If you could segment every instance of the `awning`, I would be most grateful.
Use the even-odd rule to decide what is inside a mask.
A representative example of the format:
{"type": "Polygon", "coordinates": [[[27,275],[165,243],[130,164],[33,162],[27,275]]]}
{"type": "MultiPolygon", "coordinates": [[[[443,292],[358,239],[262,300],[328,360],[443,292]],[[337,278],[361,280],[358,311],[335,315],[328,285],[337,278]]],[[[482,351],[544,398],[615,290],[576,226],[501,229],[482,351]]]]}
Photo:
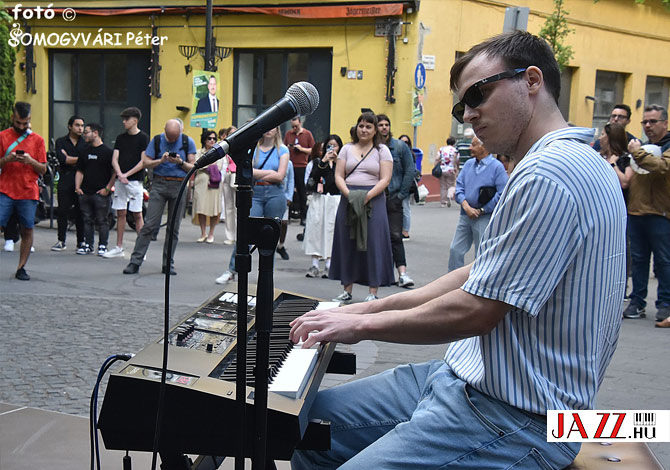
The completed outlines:
{"type": "MultiPolygon", "coordinates": [[[[239,13],[262,14],[295,18],[310,19],[337,18],[352,18],[397,16],[403,14],[403,5],[398,3],[386,3],[384,4],[373,4],[334,6],[296,6],[274,7],[213,7],[213,13],[239,13]]],[[[161,8],[149,7],[119,9],[109,8],[75,8],[77,15],[108,16],[160,13],[168,14],[197,13],[205,13],[205,7],[167,7],[161,8]]],[[[52,8],[57,13],[61,13],[65,8],[52,8]]]]}

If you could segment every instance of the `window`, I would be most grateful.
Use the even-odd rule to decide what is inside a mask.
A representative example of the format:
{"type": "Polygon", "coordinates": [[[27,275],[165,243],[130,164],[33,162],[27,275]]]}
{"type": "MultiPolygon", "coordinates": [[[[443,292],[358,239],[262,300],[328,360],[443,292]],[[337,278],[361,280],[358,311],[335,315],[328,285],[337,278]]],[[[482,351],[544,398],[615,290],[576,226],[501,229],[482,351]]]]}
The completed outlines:
{"type": "Polygon", "coordinates": [[[609,117],[614,105],[623,102],[623,93],[626,75],[621,73],[598,70],[596,74],[594,111],[592,125],[594,127],[600,129],[609,121],[609,117]]]}
{"type": "Polygon", "coordinates": [[[565,66],[561,72],[561,88],[558,105],[563,117],[567,121],[569,121],[570,103],[571,87],[573,74],[575,69],[573,67],[569,67],[565,66]]]}
{"type": "Polygon", "coordinates": [[[67,132],[66,122],[73,113],[84,118],[86,122],[98,122],[103,126],[104,134],[103,139],[108,146],[113,146],[116,136],[124,131],[119,113],[128,106],[135,106],[141,109],[143,116],[139,127],[148,132],[150,126],[149,71],[149,51],[113,51],[109,50],[87,51],[74,51],[60,50],[51,52],[50,59],[50,134],[54,138],[67,132]]]}
{"type": "Polygon", "coordinates": [[[265,49],[261,50],[237,50],[235,56],[233,122],[238,128],[248,120],[254,118],[285,95],[286,91],[291,84],[301,81],[308,81],[316,87],[320,96],[320,104],[316,111],[305,119],[304,127],[312,132],[316,141],[324,139],[330,132],[330,103],[332,68],[332,51],[328,49],[290,50],[265,49]]]}
{"type": "Polygon", "coordinates": [[[645,106],[652,104],[659,104],[667,109],[668,105],[670,84],[670,80],[669,78],[654,76],[648,76],[646,80],[645,95],[645,106]]]}

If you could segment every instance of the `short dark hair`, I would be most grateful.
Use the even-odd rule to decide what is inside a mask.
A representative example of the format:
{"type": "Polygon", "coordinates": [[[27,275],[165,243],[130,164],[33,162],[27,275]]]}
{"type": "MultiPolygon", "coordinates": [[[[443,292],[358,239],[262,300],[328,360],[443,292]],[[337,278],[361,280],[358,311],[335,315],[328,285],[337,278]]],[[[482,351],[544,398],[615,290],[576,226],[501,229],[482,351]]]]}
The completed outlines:
{"type": "Polygon", "coordinates": [[[627,115],[627,119],[630,119],[632,114],[631,109],[628,105],[624,104],[617,104],[613,106],[613,109],[622,109],[626,111],[627,115]]]}
{"type": "Polygon", "coordinates": [[[140,109],[136,107],[128,107],[121,112],[120,115],[123,118],[135,117],[139,121],[141,118],[142,114],[140,109]]]}
{"type": "MultiPolygon", "coordinates": [[[[541,70],[544,78],[544,82],[547,89],[557,104],[560,94],[561,83],[559,67],[552,50],[548,43],[543,39],[524,31],[517,31],[510,33],[503,33],[474,46],[464,55],[456,60],[451,69],[450,88],[455,91],[462,72],[475,56],[482,54],[494,59],[500,59],[508,69],[523,68],[535,66],[541,70]]],[[[515,79],[519,79],[524,76],[519,74],[515,79]]]]}
{"type": "Polygon", "coordinates": [[[82,120],[82,122],[85,122],[84,118],[81,117],[77,115],[73,115],[69,118],[68,123],[68,127],[71,127],[74,123],[74,121],[78,120],[82,120]]]}
{"type": "Polygon", "coordinates": [[[202,147],[204,147],[208,137],[212,134],[214,134],[215,138],[218,138],[217,133],[215,130],[210,130],[205,128],[202,131],[200,139],[202,147]]]}
{"type": "Polygon", "coordinates": [[[355,144],[359,141],[357,133],[357,127],[361,122],[365,122],[373,124],[375,131],[373,139],[373,146],[378,149],[381,142],[381,136],[377,130],[378,120],[377,116],[373,113],[369,112],[365,112],[360,115],[357,121],[355,126],[352,128],[351,133],[352,140],[355,144]]]}
{"type": "Polygon", "coordinates": [[[19,101],[14,104],[13,109],[14,114],[18,115],[22,119],[27,118],[31,113],[31,104],[26,102],[21,102],[19,101]]]}
{"type": "Polygon", "coordinates": [[[644,108],[644,112],[657,111],[661,112],[661,120],[668,120],[668,113],[666,108],[660,105],[656,104],[650,104],[644,108]]]}
{"type": "Polygon", "coordinates": [[[98,123],[93,122],[91,123],[86,124],[86,127],[88,127],[93,131],[97,132],[100,138],[104,137],[103,136],[103,127],[98,123]]]}
{"type": "Polygon", "coordinates": [[[456,143],[456,139],[454,137],[450,136],[451,137],[448,137],[446,141],[447,145],[454,145],[456,143]]]}

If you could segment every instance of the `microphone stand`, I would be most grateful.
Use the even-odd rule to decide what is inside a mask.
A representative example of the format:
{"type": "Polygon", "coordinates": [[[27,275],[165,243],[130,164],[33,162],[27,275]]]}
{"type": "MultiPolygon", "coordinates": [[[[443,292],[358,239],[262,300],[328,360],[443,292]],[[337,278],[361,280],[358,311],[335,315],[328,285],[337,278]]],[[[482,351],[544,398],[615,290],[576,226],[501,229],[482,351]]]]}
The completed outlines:
{"type": "Polygon", "coordinates": [[[252,143],[249,148],[233,152],[230,154],[237,166],[236,176],[237,188],[237,238],[235,264],[235,269],[238,275],[237,330],[236,402],[239,436],[238,448],[235,457],[235,470],[244,470],[245,462],[245,447],[247,434],[246,427],[246,370],[247,336],[248,290],[248,277],[251,267],[249,248],[248,226],[252,197],[253,170],[252,166],[253,150],[256,143],[252,143]]]}
{"type": "Polygon", "coordinates": [[[274,289],[273,276],[274,255],[280,234],[280,222],[276,219],[249,217],[252,200],[253,167],[252,162],[254,145],[248,149],[231,154],[237,166],[236,180],[238,184],[236,205],[237,209],[237,251],[235,259],[235,269],[238,275],[237,334],[236,400],[240,441],[235,458],[235,470],[244,470],[247,437],[246,422],[246,386],[248,290],[248,275],[251,269],[251,257],[248,244],[253,243],[259,250],[259,271],[256,304],[256,321],[255,325],[257,341],[254,400],[255,430],[253,465],[253,470],[262,470],[266,467],[267,431],[267,414],[270,335],[272,330],[274,289]]]}

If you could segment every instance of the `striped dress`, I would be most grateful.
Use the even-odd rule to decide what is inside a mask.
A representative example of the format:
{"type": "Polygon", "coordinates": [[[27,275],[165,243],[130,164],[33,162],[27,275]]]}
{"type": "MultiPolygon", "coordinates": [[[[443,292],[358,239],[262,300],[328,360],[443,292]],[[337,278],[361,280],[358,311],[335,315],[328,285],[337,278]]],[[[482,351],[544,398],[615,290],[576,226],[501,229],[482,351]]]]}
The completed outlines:
{"type": "Polygon", "coordinates": [[[547,134],[534,145],[516,167],[484,233],[478,254],[468,279],[461,289],[475,295],[504,302],[512,307],[504,319],[487,335],[470,338],[451,344],[444,358],[458,376],[480,391],[529,412],[543,414],[549,409],[586,409],[594,407],[595,397],[617,344],[625,285],[625,245],[626,211],[619,183],[608,163],[587,145],[593,134],[593,129],[565,128],[547,134]]]}

